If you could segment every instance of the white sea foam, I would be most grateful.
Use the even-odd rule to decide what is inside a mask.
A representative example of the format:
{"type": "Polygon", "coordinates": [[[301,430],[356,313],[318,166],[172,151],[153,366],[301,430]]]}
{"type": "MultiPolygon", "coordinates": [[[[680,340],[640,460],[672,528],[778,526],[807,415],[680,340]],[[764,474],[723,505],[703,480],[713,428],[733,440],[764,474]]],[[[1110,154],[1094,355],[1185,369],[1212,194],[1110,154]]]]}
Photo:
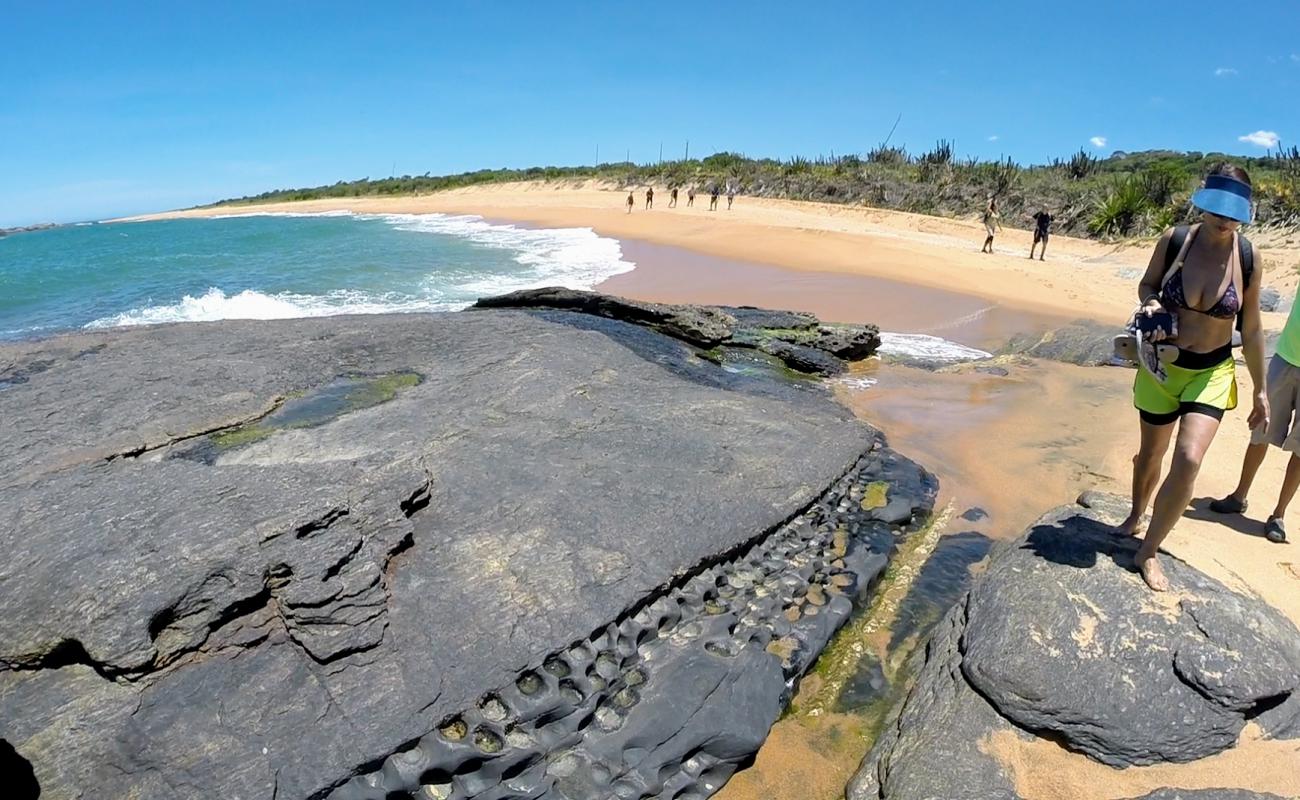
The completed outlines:
{"type": "Polygon", "coordinates": [[[590,228],[529,229],[509,224],[494,224],[472,215],[406,214],[360,215],[361,219],[381,219],[400,230],[455,236],[485,247],[509,251],[522,270],[468,282],[458,287],[485,296],[523,289],[557,285],[573,289],[589,289],[607,278],[632,270],[635,265],[623,258],[620,244],[617,240],[599,236],[590,228]]]}
{"type": "Polygon", "coordinates": [[[931,335],[882,332],[881,337],[882,342],[878,350],[880,354],[902,358],[919,359],[929,361],[956,362],[977,360],[991,357],[990,353],[931,335]]]}
{"type": "Polygon", "coordinates": [[[412,294],[376,294],[341,289],[321,295],[286,293],[267,294],[251,288],[231,295],[213,287],[200,297],[184,296],[178,303],[149,306],[94,320],[86,326],[95,328],[183,321],[210,321],[224,319],[274,319],[348,314],[460,310],[471,304],[463,298],[494,295],[524,289],[558,285],[573,289],[589,289],[609,277],[634,269],[634,264],[623,259],[619,241],[598,236],[591,228],[529,229],[513,225],[490,223],[479,217],[436,214],[359,214],[345,210],[318,212],[256,212],[221,215],[210,219],[226,219],[258,216],[287,217],[354,217],[361,220],[380,220],[400,230],[453,236],[485,247],[507,251],[520,268],[501,274],[482,274],[457,283],[447,283],[445,276],[435,272],[411,288],[412,294]]]}
{"type": "Polygon", "coordinates": [[[868,389],[874,386],[878,383],[877,379],[869,377],[841,376],[832,380],[850,389],[863,390],[868,389]]]}
{"type": "Polygon", "coordinates": [[[270,295],[251,290],[228,295],[216,288],[210,288],[200,297],[185,295],[178,303],[145,307],[98,319],[86,324],[86,328],[98,328],[189,321],[212,321],[226,319],[278,319],[355,314],[458,310],[468,303],[449,303],[427,298],[414,298],[402,295],[374,295],[353,291],[334,291],[324,295],[309,295],[289,293],[270,295]]]}

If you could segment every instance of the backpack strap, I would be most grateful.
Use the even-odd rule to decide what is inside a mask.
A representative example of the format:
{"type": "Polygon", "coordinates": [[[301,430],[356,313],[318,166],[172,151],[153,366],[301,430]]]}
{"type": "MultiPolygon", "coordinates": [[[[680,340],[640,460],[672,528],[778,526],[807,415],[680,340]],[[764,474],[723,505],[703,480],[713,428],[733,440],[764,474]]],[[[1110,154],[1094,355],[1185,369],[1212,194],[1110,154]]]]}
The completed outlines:
{"type": "Polygon", "coordinates": [[[1175,227],[1167,246],[1165,257],[1164,270],[1166,274],[1177,258],[1182,249],[1190,230],[1189,226],[1184,225],[1175,227]]]}
{"type": "Polygon", "coordinates": [[[1239,261],[1241,265],[1243,282],[1243,291],[1250,286],[1254,267],[1254,250],[1249,240],[1245,237],[1238,234],[1239,261]]]}

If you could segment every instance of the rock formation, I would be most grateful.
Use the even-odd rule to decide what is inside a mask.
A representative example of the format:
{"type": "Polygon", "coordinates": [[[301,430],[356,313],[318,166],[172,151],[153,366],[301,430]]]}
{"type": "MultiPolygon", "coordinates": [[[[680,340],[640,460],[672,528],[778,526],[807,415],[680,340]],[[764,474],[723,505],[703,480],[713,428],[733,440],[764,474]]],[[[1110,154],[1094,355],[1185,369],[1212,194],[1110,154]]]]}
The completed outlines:
{"type": "Polygon", "coordinates": [[[798,678],[883,568],[896,538],[926,514],[934,481],[836,404],[820,386],[771,369],[724,370],[682,339],[729,341],[748,312],[704,314],[698,326],[676,317],[629,322],[573,311],[497,311],[190,324],[90,333],[0,347],[0,492],[5,510],[0,537],[0,780],[40,798],[439,798],[707,796],[758,746],[798,678]]]}
{"type": "MultiPolygon", "coordinates": [[[[1022,537],[997,551],[987,570],[937,627],[915,687],[896,719],[878,741],[849,790],[849,800],[901,800],[907,798],[1018,798],[1014,779],[989,744],[1003,735],[1013,741],[1042,740],[1114,768],[1192,762],[1232,749],[1248,722],[1272,738],[1300,738],[1300,634],[1289,620],[1259,600],[1238,594],[1170,556],[1162,556],[1174,590],[1164,596],[1149,592],[1132,569],[1137,542],[1109,532],[1118,499],[1092,494],[1080,499],[1092,507],[1064,507],[1044,517],[1022,537]]],[[[1249,776],[1221,775],[1225,789],[1160,789],[1145,798],[1256,798],[1274,795],[1249,792],[1249,776]]]]}

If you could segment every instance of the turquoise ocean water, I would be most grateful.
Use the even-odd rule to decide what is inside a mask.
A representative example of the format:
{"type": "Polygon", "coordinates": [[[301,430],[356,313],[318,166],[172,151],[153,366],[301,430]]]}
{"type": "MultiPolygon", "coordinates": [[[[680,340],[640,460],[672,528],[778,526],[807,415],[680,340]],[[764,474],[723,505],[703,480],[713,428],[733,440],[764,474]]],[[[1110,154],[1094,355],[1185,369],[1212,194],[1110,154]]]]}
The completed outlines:
{"type": "Polygon", "coordinates": [[[588,289],[608,277],[632,269],[616,240],[600,237],[589,229],[532,229],[486,221],[478,217],[431,214],[355,215],[345,211],[314,215],[250,215],[134,223],[84,224],[0,238],[0,339],[33,338],[70,330],[165,322],[250,318],[265,319],[355,313],[457,310],[482,297],[525,288],[556,285],[588,289]]]}

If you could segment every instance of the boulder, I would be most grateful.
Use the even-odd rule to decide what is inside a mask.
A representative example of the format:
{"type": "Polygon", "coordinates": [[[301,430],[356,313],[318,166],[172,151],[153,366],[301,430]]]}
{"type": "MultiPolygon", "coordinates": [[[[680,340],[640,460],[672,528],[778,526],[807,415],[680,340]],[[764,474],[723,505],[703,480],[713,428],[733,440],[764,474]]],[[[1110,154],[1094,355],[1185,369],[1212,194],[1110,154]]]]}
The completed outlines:
{"type": "MultiPolygon", "coordinates": [[[[1046,739],[1112,767],[1191,762],[1232,748],[1246,723],[1253,720],[1272,738],[1295,737],[1300,703],[1300,634],[1289,620],[1257,598],[1240,595],[1167,554],[1161,557],[1174,589],[1163,596],[1150,592],[1133,569],[1137,541],[1112,535],[1110,525],[1123,499],[1089,493],[1078,506],[1060,508],[1039,520],[1024,536],[996,551],[987,568],[941,624],[928,648],[914,690],[865,761],[847,795],[851,799],[1015,797],[1014,787],[997,760],[979,745],[996,735],[1046,739]]],[[[1262,797],[1232,790],[1177,794],[1157,793],[1149,797],[1262,797]]]]}
{"type": "Polygon", "coordinates": [[[1113,338],[1122,332],[1122,321],[1118,321],[1112,327],[1087,320],[1079,320],[1071,324],[1054,329],[1042,334],[1018,334],[1012,337],[1000,353],[1022,355],[1087,366],[1111,364],[1113,357],[1113,338]]]}

